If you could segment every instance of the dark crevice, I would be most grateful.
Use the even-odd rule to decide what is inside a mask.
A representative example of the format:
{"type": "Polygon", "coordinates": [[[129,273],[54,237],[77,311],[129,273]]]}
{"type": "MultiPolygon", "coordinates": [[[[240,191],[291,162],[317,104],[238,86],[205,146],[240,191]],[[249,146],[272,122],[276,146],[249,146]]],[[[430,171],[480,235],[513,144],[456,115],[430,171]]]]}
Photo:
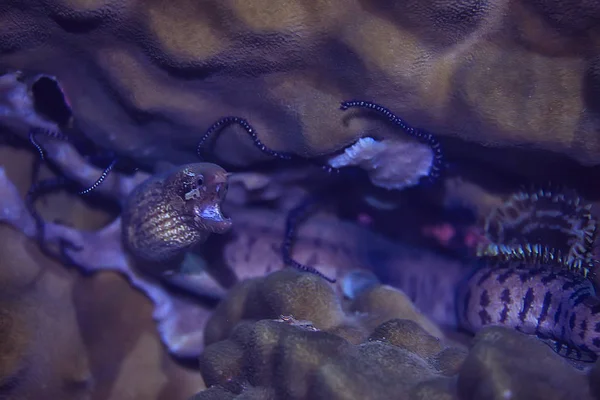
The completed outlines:
{"type": "Polygon", "coordinates": [[[64,94],[57,81],[50,77],[42,76],[33,83],[31,89],[35,110],[46,118],[54,122],[60,126],[64,126],[68,123],[72,116],[72,112],[64,94]]]}

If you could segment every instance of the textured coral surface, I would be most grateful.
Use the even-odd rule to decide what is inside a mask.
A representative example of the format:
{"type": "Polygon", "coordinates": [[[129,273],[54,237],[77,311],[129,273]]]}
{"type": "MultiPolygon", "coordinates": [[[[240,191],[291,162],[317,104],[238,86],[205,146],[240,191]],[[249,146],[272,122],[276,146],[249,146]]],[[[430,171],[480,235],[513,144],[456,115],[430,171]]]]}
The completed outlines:
{"type": "Polygon", "coordinates": [[[200,359],[200,368],[208,388],[192,399],[359,399],[363,400],[394,399],[461,399],[592,399],[590,382],[594,382],[596,371],[591,376],[576,369],[539,340],[504,327],[487,327],[477,334],[468,350],[441,335],[430,322],[414,309],[408,298],[399,299],[399,291],[379,284],[361,291],[345,312],[331,288],[316,276],[283,269],[265,277],[246,281],[233,288],[225,301],[220,304],[207,324],[207,347],[200,359]]]}
{"type": "MultiPolygon", "coordinates": [[[[421,311],[441,326],[455,326],[454,303],[454,288],[469,270],[469,266],[458,261],[420,248],[388,240],[384,237],[350,222],[343,222],[336,218],[318,215],[307,218],[299,229],[292,253],[295,260],[316,268],[321,272],[338,280],[337,290],[341,293],[343,278],[350,270],[368,269],[386,283],[404,291],[421,311]]],[[[279,250],[285,227],[285,214],[258,208],[236,209],[230,206],[227,211],[235,223],[232,229],[233,237],[224,248],[225,263],[233,270],[239,280],[263,276],[284,267],[279,250]]]]}
{"type": "MultiPolygon", "coordinates": [[[[218,117],[232,113],[250,120],[270,147],[312,156],[334,150],[365,134],[389,135],[391,130],[364,118],[354,119],[338,110],[340,100],[360,97],[384,104],[415,125],[437,133],[495,145],[517,144],[564,153],[586,164],[597,164],[600,141],[597,132],[599,122],[600,60],[597,55],[599,6],[597,2],[504,0],[300,1],[229,0],[225,1],[161,0],[6,0],[0,6],[0,68],[55,75],[65,90],[79,128],[95,141],[141,159],[166,158],[179,163],[194,160],[194,146],[200,134],[218,117]]],[[[237,128],[228,128],[237,135],[237,146],[217,144],[219,155],[230,161],[245,163],[261,156],[237,128]]]]}
{"type": "Polygon", "coordinates": [[[292,270],[281,270],[262,278],[245,281],[232,289],[227,299],[218,306],[206,327],[206,341],[209,345],[200,358],[200,369],[208,386],[225,383],[232,380],[247,380],[253,386],[266,387],[275,392],[277,398],[301,399],[390,398],[413,389],[416,384],[447,375],[452,375],[464,353],[460,348],[447,346],[442,333],[411,304],[407,296],[391,287],[378,285],[361,292],[351,306],[351,312],[345,313],[339,299],[328,285],[316,276],[292,270]],[[463,353],[455,361],[443,365],[439,361],[445,349],[463,353]],[[267,318],[275,318],[270,321],[248,322],[267,318]],[[377,392],[379,397],[372,397],[377,392]]]}

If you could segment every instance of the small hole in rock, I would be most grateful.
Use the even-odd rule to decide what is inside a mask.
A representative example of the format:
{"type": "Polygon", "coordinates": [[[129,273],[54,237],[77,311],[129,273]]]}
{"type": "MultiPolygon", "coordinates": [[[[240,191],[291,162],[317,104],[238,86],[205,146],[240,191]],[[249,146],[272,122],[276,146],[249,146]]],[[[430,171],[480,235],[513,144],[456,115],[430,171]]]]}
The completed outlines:
{"type": "Polygon", "coordinates": [[[59,126],[63,126],[67,124],[72,115],[71,109],[67,103],[66,99],[57,81],[49,77],[41,77],[34,82],[31,88],[33,96],[34,106],[35,110],[46,118],[58,124],[59,126]]]}

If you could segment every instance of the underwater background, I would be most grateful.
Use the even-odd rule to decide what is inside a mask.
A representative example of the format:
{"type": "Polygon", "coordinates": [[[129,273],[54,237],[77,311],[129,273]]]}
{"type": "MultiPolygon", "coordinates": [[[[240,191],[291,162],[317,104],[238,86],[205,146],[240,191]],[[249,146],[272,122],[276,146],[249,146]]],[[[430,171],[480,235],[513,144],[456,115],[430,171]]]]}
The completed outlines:
{"type": "Polygon", "coordinates": [[[567,0],[280,0],[0,0],[0,399],[111,399],[272,399],[600,399],[600,313],[597,229],[600,170],[600,2],[567,0]]]}

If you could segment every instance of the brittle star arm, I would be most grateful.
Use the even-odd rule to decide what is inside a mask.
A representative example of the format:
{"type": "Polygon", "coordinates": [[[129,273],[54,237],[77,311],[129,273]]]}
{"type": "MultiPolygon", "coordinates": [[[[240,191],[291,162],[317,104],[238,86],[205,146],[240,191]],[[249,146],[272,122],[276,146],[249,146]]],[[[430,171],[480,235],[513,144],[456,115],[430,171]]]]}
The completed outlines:
{"type": "MultiPolygon", "coordinates": [[[[103,169],[90,165],[77,151],[70,143],[56,140],[46,137],[40,137],[39,140],[41,142],[46,153],[47,158],[52,160],[61,170],[64,175],[73,181],[77,182],[82,187],[91,187],[103,173],[103,169]]],[[[93,192],[102,194],[118,200],[125,198],[137,185],[149,177],[147,173],[137,171],[133,176],[127,176],[114,172],[108,175],[101,185],[97,186],[93,192]]]]}

